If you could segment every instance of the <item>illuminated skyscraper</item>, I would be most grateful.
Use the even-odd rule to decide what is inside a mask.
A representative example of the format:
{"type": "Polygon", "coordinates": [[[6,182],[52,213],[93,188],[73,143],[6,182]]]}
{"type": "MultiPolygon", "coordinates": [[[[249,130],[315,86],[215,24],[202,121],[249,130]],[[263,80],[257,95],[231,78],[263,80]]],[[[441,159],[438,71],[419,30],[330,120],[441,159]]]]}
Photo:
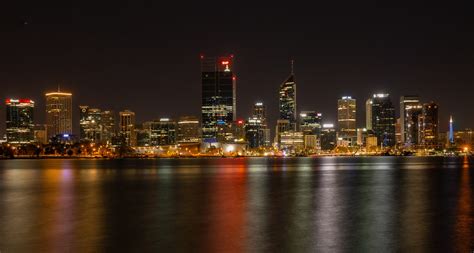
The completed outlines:
{"type": "Polygon", "coordinates": [[[233,57],[232,55],[228,57],[211,57],[201,56],[202,99],[202,134],[205,142],[216,142],[218,133],[219,125],[225,125],[230,126],[236,117],[236,79],[235,74],[233,71],[233,57]]]}
{"type": "Polygon", "coordinates": [[[177,123],[177,142],[182,143],[193,143],[200,142],[201,137],[200,126],[199,121],[197,117],[187,116],[183,117],[180,117],[177,123]]]}
{"type": "Polygon", "coordinates": [[[106,110],[101,112],[101,143],[107,144],[111,144],[112,140],[116,133],[116,124],[114,111],[108,110],[106,110]]]}
{"type": "Polygon", "coordinates": [[[256,148],[264,146],[271,146],[270,134],[270,130],[266,123],[266,110],[264,105],[261,101],[254,104],[252,116],[247,121],[245,127],[245,131],[246,139],[248,143],[250,148],[256,148]]]}
{"type": "Polygon", "coordinates": [[[83,142],[88,142],[99,143],[101,139],[102,130],[101,123],[101,110],[96,108],[91,108],[88,106],[80,106],[80,140],[83,142]]]}
{"type": "Polygon", "coordinates": [[[119,130],[125,144],[129,146],[136,146],[136,142],[135,123],[135,113],[131,111],[127,110],[124,111],[120,112],[119,113],[120,120],[119,123],[119,130]]]}
{"type": "Polygon", "coordinates": [[[356,100],[349,96],[345,96],[338,100],[338,136],[342,138],[355,138],[357,136],[356,131],[356,100]]]}
{"type": "Polygon", "coordinates": [[[6,99],[6,131],[7,143],[20,144],[30,143],[34,141],[34,101],[29,99],[6,99]]]}
{"type": "Polygon", "coordinates": [[[386,147],[390,147],[395,145],[395,127],[396,121],[395,114],[395,110],[391,101],[389,94],[374,94],[372,100],[372,128],[377,138],[378,144],[386,147]]]}
{"type": "Polygon", "coordinates": [[[372,98],[368,98],[370,99],[367,99],[365,104],[366,108],[366,129],[368,130],[372,130],[372,102],[373,104],[372,98]]]}
{"type": "Polygon", "coordinates": [[[58,90],[57,92],[51,92],[45,94],[46,98],[46,119],[48,130],[48,137],[53,137],[59,135],[68,135],[72,134],[72,94],[70,93],[62,92],[58,90]]]}
{"type": "Polygon", "coordinates": [[[420,122],[419,126],[420,132],[419,130],[420,136],[419,134],[420,143],[423,147],[428,148],[434,148],[438,147],[438,135],[439,131],[438,106],[435,102],[431,102],[423,105],[423,109],[422,114],[419,118],[420,118],[419,122],[420,122]]]}
{"type": "Polygon", "coordinates": [[[291,72],[288,78],[280,85],[279,92],[279,104],[280,120],[289,120],[291,130],[296,131],[296,117],[297,113],[296,94],[296,86],[295,77],[293,69],[293,60],[291,63],[291,72]]]}
{"type": "Polygon", "coordinates": [[[300,131],[305,135],[314,135],[318,136],[321,132],[322,124],[322,115],[321,113],[317,113],[314,111],[302,111],[300,114],[300,131]]]}
{"type": "Polygon", "coordinates": [[[151,128],[150,141],[152,146],[170,145],[174,145],[176,142],[176,122],[167,118],[162,118],[158,121],[155,121],[151,122],[151,128]]]}
{"type": "Polygon", "coordinates": [[[418,118],[422,111],[423,107],[418,96],[402,96],[400,99],[400,124],[401,142],[407,146],[415,145],[418,144],[418,118]]]}

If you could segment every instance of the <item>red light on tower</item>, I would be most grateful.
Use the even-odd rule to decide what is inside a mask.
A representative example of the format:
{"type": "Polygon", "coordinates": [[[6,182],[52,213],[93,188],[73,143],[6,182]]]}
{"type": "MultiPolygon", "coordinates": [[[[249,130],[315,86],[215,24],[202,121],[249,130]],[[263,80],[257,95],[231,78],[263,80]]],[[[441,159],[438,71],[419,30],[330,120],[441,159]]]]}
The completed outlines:
{"type": "Polygon", "coordinates": [[[11,100],[10,99],[6,99],[5,102],[6,104],[10,104],[11,102],[11,100]]]}
{"type": "Polygon", "coordinates": [[[236,76],[233,76],[232,79],[234,82],[236,80],[236,76]]]}
{"type": "Polygon", "coordinates": [[[222,61],[221,64],[224,65],[229,65],[229,61],[222,61]]]}
{"type": "Polygon", "coordinates": [[[236,122],[240,125],[243,124],[243,120],[239,120],[236,122]]]}
{"type": "Polygon", "coordinates": [[[19,102],[22,103],[31,103],[31,100],[29,99],[20,99],[19,102]]]}
{"type": "Polygon", "coordinates": [[[202,53],[200,56],[200,59],[204,59],[204,55],[202,53]]]}

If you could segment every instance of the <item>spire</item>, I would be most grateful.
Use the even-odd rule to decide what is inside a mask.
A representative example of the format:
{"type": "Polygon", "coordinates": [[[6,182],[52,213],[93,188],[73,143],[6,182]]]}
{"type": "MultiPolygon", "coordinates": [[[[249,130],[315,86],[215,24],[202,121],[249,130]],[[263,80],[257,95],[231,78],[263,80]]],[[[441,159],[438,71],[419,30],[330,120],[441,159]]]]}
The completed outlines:
{"type": "Polygon", "coordinates": [[[58,83],[58,92],[60,92],[60,83],[58,83]]]}
{"type": "Polygon", "coordinates": [[[452,123],[453,122],[452,115],[450,115],[450,119],[449,122],[452,123]]]}

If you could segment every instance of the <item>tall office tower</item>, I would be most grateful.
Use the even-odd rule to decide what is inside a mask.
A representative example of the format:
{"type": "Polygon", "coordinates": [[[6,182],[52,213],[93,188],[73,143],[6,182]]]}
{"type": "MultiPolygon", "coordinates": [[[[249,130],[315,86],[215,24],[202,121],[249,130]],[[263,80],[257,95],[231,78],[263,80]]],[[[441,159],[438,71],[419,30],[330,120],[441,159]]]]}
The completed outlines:
{"type": "Polygon", "coordinates": [[[453,120],[452,115],[450,115],[449,126],[449,134],[448,138],[449,140],[449,144],[452,145],[455,143],[454,136],[453,120]]]}
{"type": "Polygon", "coordinates": [[[266,117],[266,110],[265,106],[262,102],[258,102],[254,104],[253,110],[252,117],[248,119],[245,129],[246,133],[246,138],[248,142],[250,142],[248,138],[247,129],[254,129],[258,128],[258,135],[257,137],[259,141],[258,143],[258,147],[263,146],[271,146],[270,131],[267,124],[266,117]]]}
{"type": "Polygon", "coordinates": [[[345,96],[338,100],[338,133],[339,137],[350,139],[353,138],[355,139],[357,135],[356,132],[356,100],[349,96],[345,96]]]}
{"type": "Polygon", "coordinates": [[[431,102],[423,105],[423,109],[420,119],[420,143],[423,147],[428,148],[436,148],[438,145],[439,122],[438,115],[438,106],[435,102],[431,102]]]}
{"type": "Polygon", "coordinates": [[[182,143],[195,143],[200,142],[201,136],[200,129],[200,125],[199,121],[197,117],[189,116],[183,116],[185,117],[180,117],[177,123],[177,128],[176,132],[177,138],[177,142],[182,143]]]}
{"type": "Polygon", "coordinates": [[[29,99],[6,99],[6,135],[8,143],[18,144],[22,144],[34,142],[34,101],[29,99]]]}
{"type": "Polygon", "coordinates": [[[261,147],[265,145],[265,133],[264,131],[265,127],[263,123],[262,119],[256,117],[252,117],[247,120],[245,127],[245,136],[247,141],[250,148],[257,148],[261,147]]]}
{"type": "Polygon", "coordinates": [[[322,115],[321,113],[317,113],[314,111],[302,111],[300,114],[300,131],[305,135],[314,135],[318,136],[321,132],[322,124],[322,115]]]}
{"type": "Polygon", "coordinates": [[[51,92],[45,94],[46,98],[46,119],[48,130],[48,137],[53,137],[59,135],[67,135],[72,134],[72,93],[61,92],[58,88],[58,92],[51,92]]]}
{"type": "Polygon", "coordinates": [[[135,123],[135,113],[129,110],[124,110],[126,111],[119,112],[119,131],[121,136],[122,136],[124,143],[125,144],[129,146],[136,146],[136,142],[135,123]]]}
{"type": "Polygon", "coordinates": [[[211,57],[201,56],[202,99],[202,135],[205,142],[216,142],[219,125],[230,125],[236,119],[236,79],[235,74],[233,71],[233,55],[226,57],[211,57]]]}
{"type": "Polygon", "coordinates": [[[368,130],[372,130],[372,105],[373,101],[372,98],[368,98],[370,99],[367,99],[365,104],[366,110],[366,129],[368,130]]]}
{"type": "Polygon", "coordinates": [[[293,60],[291,63],[291,72],[288,78],[280,85],[279,92],[279,104],[280,120],[289,120],[291,130],[296,131],[296,115],[297,110],[296,97],[296,86],[295,77],[293,69],[293,60]]]}
{"type": "Polygon", "coordinates": [[[395,109],[388,94],[374,94],[372,101],[372,129],[377,137],[378,145],[381,145],[385,147],[390,147],[395,145],[395,126],[396,122],[395,115],[395,109]]]}
{"type": "Polygon", "coordinates": [[[423,107],[418,96],[402,96],[400,99],[400,123],[401,143],[408,147],[414,145],[418,145],[418,118],[421,113],[423,107]]]}
{"type": "Polygon", "coordinates": [[[115,135],[116,127],[115,119],[115,115],[113,111],[109,110],[103,110],[101,114],[101,126],[102,130],[101,137],[101,143],[106,144],[111,144],[112,140],[115,135]]]}
{"type": "Polygon", "coordinates": [[[162,118],[158,121],[153,121],[151,124],[151,131],[150,140],[151,146],[172,145],[176,144],[176,131],[177,125],[175,121],[171,120],[168,118],[162,118]]]}
{"type": "Polygon", "coordinates": [[[100,109],[95,108],[91,108],[88,106],[80,106],[80,142],[86,142],[99,143],[102,138],[102,113],[100,109]]]}

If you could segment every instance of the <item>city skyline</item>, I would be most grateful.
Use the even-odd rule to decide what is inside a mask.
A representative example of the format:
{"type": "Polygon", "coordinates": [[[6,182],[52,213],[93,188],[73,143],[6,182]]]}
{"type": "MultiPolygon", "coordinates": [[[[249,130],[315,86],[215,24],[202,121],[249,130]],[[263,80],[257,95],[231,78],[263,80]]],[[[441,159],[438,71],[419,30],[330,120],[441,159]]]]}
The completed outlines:
{"type": "MultiPolygon", "coordinates": [[[[267,105],[268,122],[275,122],[278,117],[276,90],[287,75],[289,61],[294,58],[298,87],[298,111],[315,110],[322,113],[329,122],[336,122],[335,98],[350,95],[358,100],[357,108],[363,108],[362,101],[374,93],[390,93],[393,98],[409,94],[419,94],[425,102],[432,100],[440,104],[440,122],[447,122],[451,113],[456,120],[457,129],[474,126],[474,120],[467,116],[471,113],[472,104],[467,96],[472,90],[473,77],[470,73],[473,63],[470,51],[473,39],[469,32],[469,15],[462,10],[432,7],[392,10],[368,6],[358,7],[345,11],[328,4],[310,12],[301,6],[264,6],[258,4],[251,9],[239,5],[228,11],[246,13],[247,19],[227,19],[227,13],[219,13],[212,17],[199,17],[200,10],[210,7],[204,4],[170,19],[168,12],[156,17],[157,6],[138,4],[122,10],[117,6],[97,7],[110,15],[100,13],[78,14],[87,11],[87,6],[44,8],[33,6],[14,9],[9,15],[3,17],[7,39],[0,42],[1,47],[6,49],[0,62],[2,68],[0,97],[28,97],[37,101],[36,108],[44,108],[44,101],[39,95],[48,90],[54,90],[59,82],[65,90],[74,94],[74,109],[79,103],[101,108],[109,108],[114,111],[129,109],[137,113],[137,121],[142,122],[153,118],[200,114],[200,82],[199,55],[228,55],[233,53],[236,57],[235,69],[238,75],[237,103],[237,116],[244,119],[249,115],[255,102],[262,101],[267,105]],[[196,26],[205,27],[216,20],[226,20],[216,29],[202,34],[194,32],[196,26]],[[278,19],[282,13],[288,13],[288,9],[298,17],[283,22],[278,19]],[[267,22],[279,22],[280,27],[269,27],[267,22]],[[92,39],[84,40],[88,32],[92,33],[92,39]],[[349,10],[354,14],[343,16],[349,10]]],[[[357,122],[361,123],[364,116],[363,110],[357,110],[357,122]]],[[[44,115],[39,111],[35,120],[43,121],[44,115]]],[[[0,118],[5,118],[5,110],[0,110],[0,118]]],[[[447,130],[447,124],[440,124],[441,130],[447,130]]],[[[73,119],[78,119],[78,112],[74,111],[73,119]]],[[[1,124],[0,132],[5,133],[5,127],[1,124]]]]}

